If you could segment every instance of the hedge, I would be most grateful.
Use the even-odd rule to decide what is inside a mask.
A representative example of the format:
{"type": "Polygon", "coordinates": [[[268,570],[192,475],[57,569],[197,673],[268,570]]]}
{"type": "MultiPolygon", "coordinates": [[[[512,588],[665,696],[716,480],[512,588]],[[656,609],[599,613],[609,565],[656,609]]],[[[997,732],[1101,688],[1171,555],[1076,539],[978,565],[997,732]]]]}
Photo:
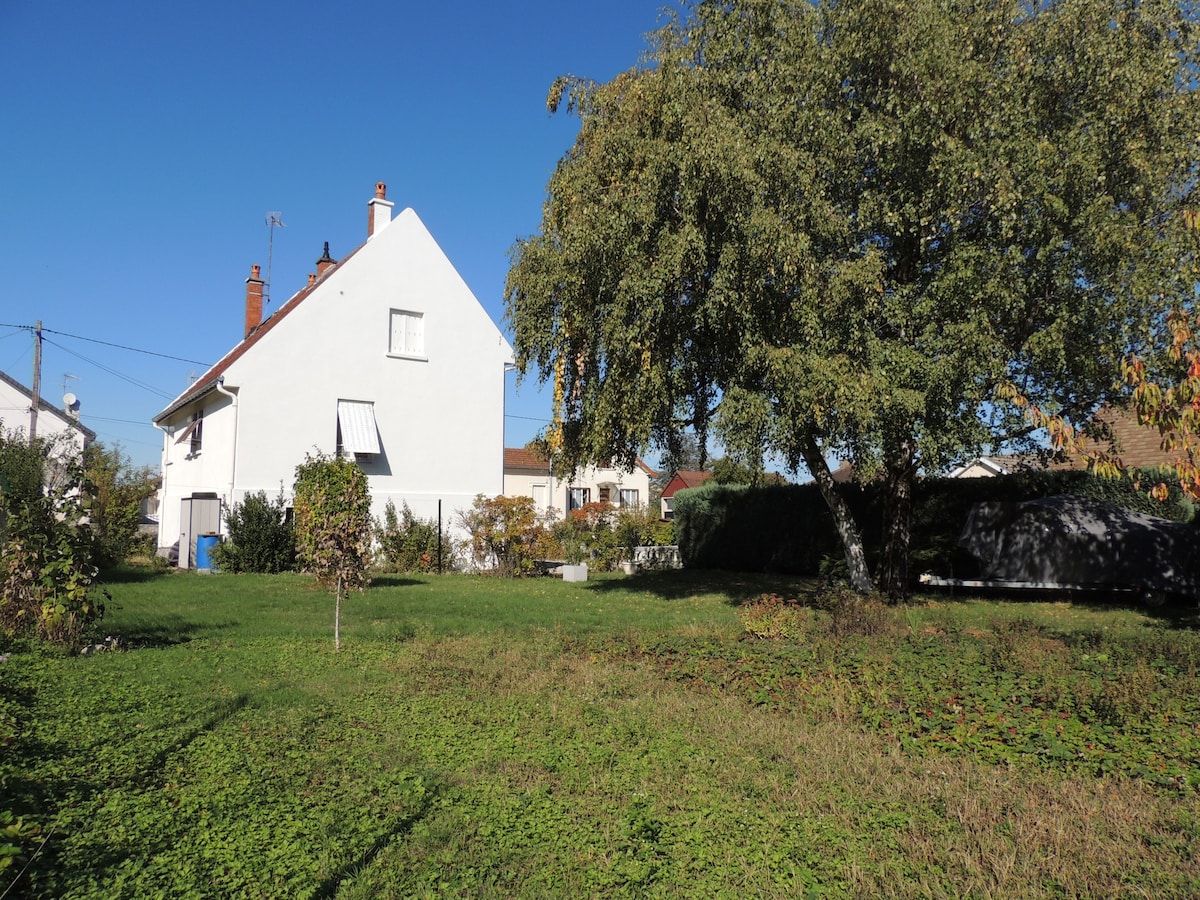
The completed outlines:
{"type": "MultiPolygon", "coordinates": [[[[676,535],[684,567],[813,575],[818,574],[825,559],[837,564],[844,556],[831,517],[815,483],[753,487],[709,484],[676,493],[675,506],[676,535]]],[[[1131,475],[1116,479],[1099,478],[1083,471],[1031,471],[998,477],[965,479],[923,478],[915,485],[910,568],[914,574],[927,571],[950,576],[972,575],[975,563],[957,548],[957,540],[972,505],[987,501],[1018,501],[1062,494],[1096,497],[1126,508],[1177,521],[1191,521],[1194,509],[1175,487],[1164,503],[1148,497],[1144,484],[1158,482],[1148,473],[1139,484],[1131,475]]],[[[884,502],[881,484],[838,485],[861,527],[869,561],[874,569],[881,547],[884,502]]]]}

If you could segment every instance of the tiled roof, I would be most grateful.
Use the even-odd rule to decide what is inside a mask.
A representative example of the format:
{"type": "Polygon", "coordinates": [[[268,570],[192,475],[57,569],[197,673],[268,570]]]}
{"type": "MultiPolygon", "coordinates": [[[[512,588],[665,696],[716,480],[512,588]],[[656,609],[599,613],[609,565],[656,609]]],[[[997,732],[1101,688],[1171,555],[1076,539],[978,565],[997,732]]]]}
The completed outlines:
{"type": "Polygon", "coordinates": [[[700,486],[713,477],[713,472],[708,470],[678,470],[674,474],[663,491],[662,497],[668,498],[674,495],[677,491],[700,486]]]}
{"type": "MultiPolygon", "coordinates": [[[[541,472],[547,470],[548,462],[542,454],[528,448],[506,448],[504,450],[504,460],[503,464],[505,469],[526,469],[541,472]]],[[[640,458],[635,458],[635,465],[643,471],[651,478],[657,477],[657,473],[640,458]]],[[[611,466],[599,466],[596,468],[611,468],[611,466]]]]}
{"type": "Polygon", "coordinates": [[[506,448],[504,450],[503,464],[505,469],[515,468],[524,469],[535,469],[539,471],[545,471],[548,464],[546,459],[540,454],[526,448],[506,448]]]}

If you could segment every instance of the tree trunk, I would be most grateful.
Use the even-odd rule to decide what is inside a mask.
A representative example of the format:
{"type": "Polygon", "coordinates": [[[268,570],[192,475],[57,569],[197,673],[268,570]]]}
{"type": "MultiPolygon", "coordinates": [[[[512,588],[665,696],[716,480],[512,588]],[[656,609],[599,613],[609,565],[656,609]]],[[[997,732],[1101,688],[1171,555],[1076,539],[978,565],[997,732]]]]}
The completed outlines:
{"type": "Polygon", "coordinates": [[[866,561],[865,550],[860,533],[848,504],[838,491],[828,465],[815,440],[810,433],[802,436],[801,445],[802,457],[817,483],[821,493],[830,511],[843,546],[849,573],[851,588],[861,594],[870,593],[874,587],[866,561]]]}
{"type": "Polygon", "coordinates": [[[903,440],[889,456],[886,465],[886,483],[884,541],[879,580],[881,589],[891,601],[905,600],[909,591],[909,558],[913,491],[916,469],[911,440],[903,440]]]}

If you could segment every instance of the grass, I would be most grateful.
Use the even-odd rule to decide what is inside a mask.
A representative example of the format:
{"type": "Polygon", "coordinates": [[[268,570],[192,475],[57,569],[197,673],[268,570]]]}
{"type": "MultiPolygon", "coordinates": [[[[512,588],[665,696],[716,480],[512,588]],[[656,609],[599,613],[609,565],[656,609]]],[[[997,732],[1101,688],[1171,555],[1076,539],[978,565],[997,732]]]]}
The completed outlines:
{"type": "Polygon", "coordinates": [[[812,590],[807,582],[689,572],[565,583],[554,579],[386,578],[343,605],[343,652],[332,650],[332,600],[301,576],[198,576],[128,571],[114,578],[105,630],[121,636],[128,650],[77,657],[17,646],[0,665],[0,804],[42,827],[42,835],[22,840],[19,866],[0,870],[0,895],[26,862],[14,895],[38,897],[947,897],[1185,897],[1200,894],[1200,643],[1192,623],[1153,619],[1136,611],[1074,604],[932,599],[899,610],[789,601],[812,590]],[[742,606],[768,592],[779,602],[742,606]]]}

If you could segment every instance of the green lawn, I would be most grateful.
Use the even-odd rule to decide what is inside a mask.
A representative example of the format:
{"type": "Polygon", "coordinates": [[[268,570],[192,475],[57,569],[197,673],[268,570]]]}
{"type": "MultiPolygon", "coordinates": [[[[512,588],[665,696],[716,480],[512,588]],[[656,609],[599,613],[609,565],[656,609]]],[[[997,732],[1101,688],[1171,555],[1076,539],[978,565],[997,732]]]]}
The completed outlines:
{"type": "Polygon", "coordinates": [[[780,606],[751,619],[739,604],[768,592],[805,599],[807,582],[692,572],[601,578],[579,586],[548,578],[513,581],[458,576],[385,578],[343,605],[343,651],[332,649],[333,600],[302,576],[204,576],[131,570],[113,579],[105,632],[123,638],[125,651],[79,656],[0,645],[0,804],[43,830],[18,842],[25,855],[0,874],[0,896],[28,862],[10,897],[700,897],[913,896],[1184,897],[1200,895],[1200,641],[1193,623],[1148,617],[1136,611],[1060,603],[932,599],[897,610],[780,606]]]}

